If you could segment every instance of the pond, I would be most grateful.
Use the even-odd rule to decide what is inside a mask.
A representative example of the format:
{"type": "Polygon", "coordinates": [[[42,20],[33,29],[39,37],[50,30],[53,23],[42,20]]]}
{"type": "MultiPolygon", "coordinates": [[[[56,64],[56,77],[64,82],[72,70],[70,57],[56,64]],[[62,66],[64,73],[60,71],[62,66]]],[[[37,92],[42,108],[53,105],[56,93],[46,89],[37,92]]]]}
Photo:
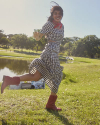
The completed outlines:
{"type": "Polygon", "coordinates": [[[12,76],[21,75],[25,73],[29,72],[29,64],[32,62],[28,61],[19,60],[9,59],[0,59],[0,83],[2,81],[3,75],[7,75],[12,76]]]}
{"type": "MultiPolygon", "coordinates": [[[[31,61],[18,60],[12,59],[6,59],[0,58],[0,82],[2,82],[3,75],[7,75],[12,77],[17,75],[21,75],[29,72],[29,66],[31,62],[31,61]]],[[[60,59],[60,63],[62,64],[63,63],[68,63],[64,60],[60,59]]]]}

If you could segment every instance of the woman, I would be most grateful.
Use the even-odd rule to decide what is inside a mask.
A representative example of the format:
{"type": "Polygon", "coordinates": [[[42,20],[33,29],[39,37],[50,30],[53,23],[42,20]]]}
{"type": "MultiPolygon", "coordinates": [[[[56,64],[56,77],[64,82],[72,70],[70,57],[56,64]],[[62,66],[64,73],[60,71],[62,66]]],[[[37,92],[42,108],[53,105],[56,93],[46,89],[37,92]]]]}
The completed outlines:
{"type": "Polygon", "coordinates": [[[57,110],[57,111],[62,110],[61,108],[57,108],[55,105],[55,102],[57,98],[57,96],[56,94],[58,90],[58,88],[62,78],[62,72],[63,68],[60,64],[59,60],[58,55],[60,48],[60,44],[63,38],[64,34],[64,27],[62,23],[61,24],[61,20],[63,16],[63,9],[59,6],[53,6],[51,10],[51,16],[49,17],[47,22],[45,23],[40,32],[36,32],[34,33],[34,37],[37,41],[41,39],[44,34],[47,38],[48,42],[45,47],[45,48],[42,53],[40,57],[41,58],[37,58],[31,62],[29,69],[29,74],[26,74],[19,77],[14,77],[4,76],[3,78],[3,82],[1,88],[1,93],[3,93],[3,90],[9,85],[19,85],[20,81],[37,81],[41,79],[42,78],[44,78],[45,82],[49,87],[51,90],[51,94],[46,105],[46,109],[57,110]]]}

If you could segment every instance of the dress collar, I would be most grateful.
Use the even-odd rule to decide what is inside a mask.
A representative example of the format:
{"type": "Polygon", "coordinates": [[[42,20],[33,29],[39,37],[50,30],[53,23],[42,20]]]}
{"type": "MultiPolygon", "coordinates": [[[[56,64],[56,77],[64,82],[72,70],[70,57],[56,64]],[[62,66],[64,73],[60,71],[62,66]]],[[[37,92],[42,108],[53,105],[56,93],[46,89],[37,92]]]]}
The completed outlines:
{"type": "Polygon", "coordinates": [[[59,26],[60,30],[62,27],[62,23],[61,22],[57,23],[57,22],[53,20],[54,25],[54,29],[55,28],[59,26]]]}

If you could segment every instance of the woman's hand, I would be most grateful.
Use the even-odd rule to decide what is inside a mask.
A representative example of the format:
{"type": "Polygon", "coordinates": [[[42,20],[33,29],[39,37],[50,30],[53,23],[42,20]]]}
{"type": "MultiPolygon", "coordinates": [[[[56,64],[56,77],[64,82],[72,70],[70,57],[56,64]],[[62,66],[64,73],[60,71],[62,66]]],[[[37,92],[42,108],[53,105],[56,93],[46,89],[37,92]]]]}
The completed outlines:
{"type": "Polygon", "coordinates": [[[37,41],[38,41],[43,37],[41,36],[45,35],[38,32],[34,32],[33,35],[33,36],[36,40],[37,41]]]}
{"type": "Polygon", "coordinates": [[[34,32],[33,35],[33,36],[36,40],[37,42],[39,38],[39,33],[38,32],[34,32]]]}

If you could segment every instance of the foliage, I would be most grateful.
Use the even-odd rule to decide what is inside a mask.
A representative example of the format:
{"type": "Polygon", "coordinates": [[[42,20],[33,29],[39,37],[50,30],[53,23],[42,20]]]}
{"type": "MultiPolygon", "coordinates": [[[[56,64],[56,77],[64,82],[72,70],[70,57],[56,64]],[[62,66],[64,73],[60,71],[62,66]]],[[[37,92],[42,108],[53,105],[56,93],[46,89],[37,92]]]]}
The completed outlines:
{"type": "Polygon", "coordinates": [[[3,30],[0,30],[0,42],[2,37],[7,37],[5,36],[7,35],[3,34],[3,30]]]}
{"type": "Polygon", "coordinates": [[[23,49],[25,47],[27,39],[27,36],[23,34],[16,34],[18,35],[13,35],[12,39],[11,37],[11,42],[14,48],[16,47],[19,48],[23,49]]]}
{"type": "Polygon", "coordinates": [[[99,58],[100,56],[100,39],[98,38],[94,35],[90,35],[88,36],[87,36],[83,38],[79,38],[75,39],[78,41],[73,40],[75,41],[69,40],[71,41],[67,42],[69,41],[65,42],[64,46],[64,50],[67,51],[68,56],[72,56],[70,55],[74,56],[78,56],[85,57],[96,58],[94,57],[99,58]]]}
{"type": "MultiPolygon", "coordinates": [[[[78,56],[85,57],[96,58],[100,58],[100,39],[95,36],[97,35],[88,35],[83,38],[75,37],[76,36],[72,37],[67,37],[63,38],[63,40],[61,41],[60,50],[60,54],[61,52],[66,53],[66,56],[78,56]]],[[[21,48],[23,50],[24,48],[30,50],[36,50],[36,52],[38,51],[42,51],[44,49],[46,42],[47,44],[47,40],[44,35],[41,40],[37,41],[32,37],[27,37],[27,35],[23,34],[11,34],[7,35],[3,34],[3,30],[0,30],[0,42],[1,44],[4,43],[3,45],[7,45],[9,43],[5,42],[3,42],[9,40],[11,46],[13,46],[15,48],[21,48]]],[[[39,30],[41,29],[37,30],[35,31],[41,31],[39,30]]]]}
{"type": "Polygon", "coordinates": [[[0,41],[1,46],[2,45],[6,45],[6,49],[8,44],[9,44],[9,41],[6,37],[2,37],[0,41]]]}
{"type": "Polygon", "coordinates": [[[76,42],[76,47],[73,52],[72,51],[73,56],[78,56],[89,57],[94,58],[96,54],[96,53],[100,54],[99,51],[100,53],[99,49],[100,45],[100,39],[98,39],[95,35],[92,35],[88,36],[84,37],[86,38],[81,39],[76,42]]]}
{"type": "Polygon", "coordinates": [[[30,50],[34,48],[34,41],[32,37],[29,37],[26,42],[25,48],[28,50],[29,49],[30,50]]]}

